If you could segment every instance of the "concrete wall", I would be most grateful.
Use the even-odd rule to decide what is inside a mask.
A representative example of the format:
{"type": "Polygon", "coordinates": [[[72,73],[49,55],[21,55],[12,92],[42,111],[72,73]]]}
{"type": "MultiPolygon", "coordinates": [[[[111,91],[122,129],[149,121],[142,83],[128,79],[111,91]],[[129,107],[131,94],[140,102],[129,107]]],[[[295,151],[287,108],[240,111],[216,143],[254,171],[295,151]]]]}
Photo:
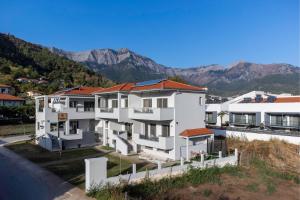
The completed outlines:
{"type": "Polygon", "coordinates": [[[270,134],[259,133],[249,132],[234,131],[228,130],[222,130],[214,129],[215,135],[223,135],[227,137],[238,137],[242,139],[246,139],[250,141],[257,140],[269,141],[269,140],[273,139],[277,139],[285,141],[293,144],[300,145],[300,137],[294,136],[289,136],[270,134]]]}
{"type": "Polygon", "coordinates": [[[173,157],[176,161],[180,159],[180,150],[181,146],[185,146],[186,142],[184,138],[180,137],[180,135],[183,131],[187,129],[200,128],[204,128],[205,126],[205,94],[197,93],[180,93],[180,92],[175,94],[175,105],[176,109],[174,110],[175,114],[175,119],[173,123],[172,124],[173,130],[175,133],[174,152],[173,157]],[[200,106],[199,100],[200,96],[202,99],[202,103],[200,106]]]}
{"type": "MultiPolygon", "coordinates": [[[[167,176],[172,176],[182,174],[188,171],[189,167],[191,166],[195,168],[203,169],[205,168],[214,166],[223,167],[226,165],[237,165],[238,159],[238,153],[236,149],[235,154],[236,155],[216,159],[199,162],[193,162],[190,164],[181,165],[170,167],[163,168],[159,167],[157,169],[146,171],[136,173],[134,170],[133,173],[125,175],[121,175],[113,177],[107,178],[107,173],[98,171],[104,171],[108,170],[102,166],[106,167],[105,162],[106,162],[105,158],[101,158],[87,159],[85,160],[86,166],[86,192],[94,186],[97,187],[102,187],[109,183],[110,184],[116,185],[122,182],[126,182],[130,184],[133,183],[138,182],[149,176],[148,178],[153,179],[160,179],[167,176]]],[[[159,163],[158,166],[162,166],[159,163]]]]}

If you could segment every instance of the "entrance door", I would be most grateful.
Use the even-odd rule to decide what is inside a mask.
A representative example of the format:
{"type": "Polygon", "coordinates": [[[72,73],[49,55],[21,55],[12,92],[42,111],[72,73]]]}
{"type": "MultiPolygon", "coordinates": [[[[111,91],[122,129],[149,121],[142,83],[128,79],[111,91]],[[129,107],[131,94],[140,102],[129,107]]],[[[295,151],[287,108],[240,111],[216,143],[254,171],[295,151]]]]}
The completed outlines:
{"type": "Polygon", "coordinates": [[[94,132],[95,130],[95,120],[93,119],[89,121],[89,130],[90,132],[94,132]]]}
{"type": "Polygon", "coordinates": [[[79,126],[79,125],[78,121],[70,121],[70,134],[77,134],[77,130],[79,126]]]}
{"type": "Polygon", "coordinates": [[[128,139],[131,140],[132,138],[132,124],[128,123],[126,123],[125,126],[125,131],[126,129],[128,139]]]}

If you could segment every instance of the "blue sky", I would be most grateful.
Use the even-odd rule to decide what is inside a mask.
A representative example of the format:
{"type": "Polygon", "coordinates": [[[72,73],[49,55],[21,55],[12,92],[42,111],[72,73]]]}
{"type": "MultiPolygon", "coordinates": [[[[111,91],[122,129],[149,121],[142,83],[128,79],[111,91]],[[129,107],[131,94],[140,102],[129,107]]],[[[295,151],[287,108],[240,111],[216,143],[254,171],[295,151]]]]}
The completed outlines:
{"type": "Polygon", "coordinates": [[[25,0],[0,0],[0,32],[10,33],[31,42],[60,48],[75,51],[97,48],[117,48],[126,47],[142,55],[147,56],[164,65],[178,67],[188,67],[209,64],[217,64],[228,65],[239,60],[243,60],[260,63],[273,63],[282,62],[299,65],[299,0],[184,0],[180,1],[154,0],[108,0],[104,1],[98,0],[63,0],[39,1],[25,0]]]}

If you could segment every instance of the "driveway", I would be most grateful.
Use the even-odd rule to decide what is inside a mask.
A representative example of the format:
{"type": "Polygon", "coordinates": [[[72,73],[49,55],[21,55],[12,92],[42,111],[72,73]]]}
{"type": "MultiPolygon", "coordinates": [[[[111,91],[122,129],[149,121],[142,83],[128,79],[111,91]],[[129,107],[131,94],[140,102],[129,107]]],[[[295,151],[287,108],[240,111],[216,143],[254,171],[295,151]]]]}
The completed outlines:
{"type": "Polygon", "coordinates": [[[0,137],[0,146],[5,144],[8,143],[12,143],[16,142],[29,140],[31,139],[29,135],[20,135],[18,136],[2,137],[0,137]]]}
{"type": "Polygon", "coordinates": [[[55,175],[16,154],[2,146],[0,146],[0,200],[31,200],[36,199],[40,200],[61,199],[83,200],[91,198],[86,197],[84,192],[78,188],[64,181],[55,175]]]}

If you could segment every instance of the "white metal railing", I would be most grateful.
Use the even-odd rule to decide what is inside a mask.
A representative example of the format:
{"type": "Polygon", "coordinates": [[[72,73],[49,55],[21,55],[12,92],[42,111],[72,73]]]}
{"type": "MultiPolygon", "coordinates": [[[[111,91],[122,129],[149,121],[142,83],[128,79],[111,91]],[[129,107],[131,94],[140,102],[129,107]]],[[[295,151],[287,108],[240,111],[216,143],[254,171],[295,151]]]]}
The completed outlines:
{"type": "Polygon", "coordinates": [[[100,108],[100,112],[111,113],[113,112],[114,108],[100,108]]]}
{"type": "Polygon", "coordinates": [[[153,108],[148,108],[144,107],[146,108],[134,108],[134,113],[153,113],[153,108]]]}

